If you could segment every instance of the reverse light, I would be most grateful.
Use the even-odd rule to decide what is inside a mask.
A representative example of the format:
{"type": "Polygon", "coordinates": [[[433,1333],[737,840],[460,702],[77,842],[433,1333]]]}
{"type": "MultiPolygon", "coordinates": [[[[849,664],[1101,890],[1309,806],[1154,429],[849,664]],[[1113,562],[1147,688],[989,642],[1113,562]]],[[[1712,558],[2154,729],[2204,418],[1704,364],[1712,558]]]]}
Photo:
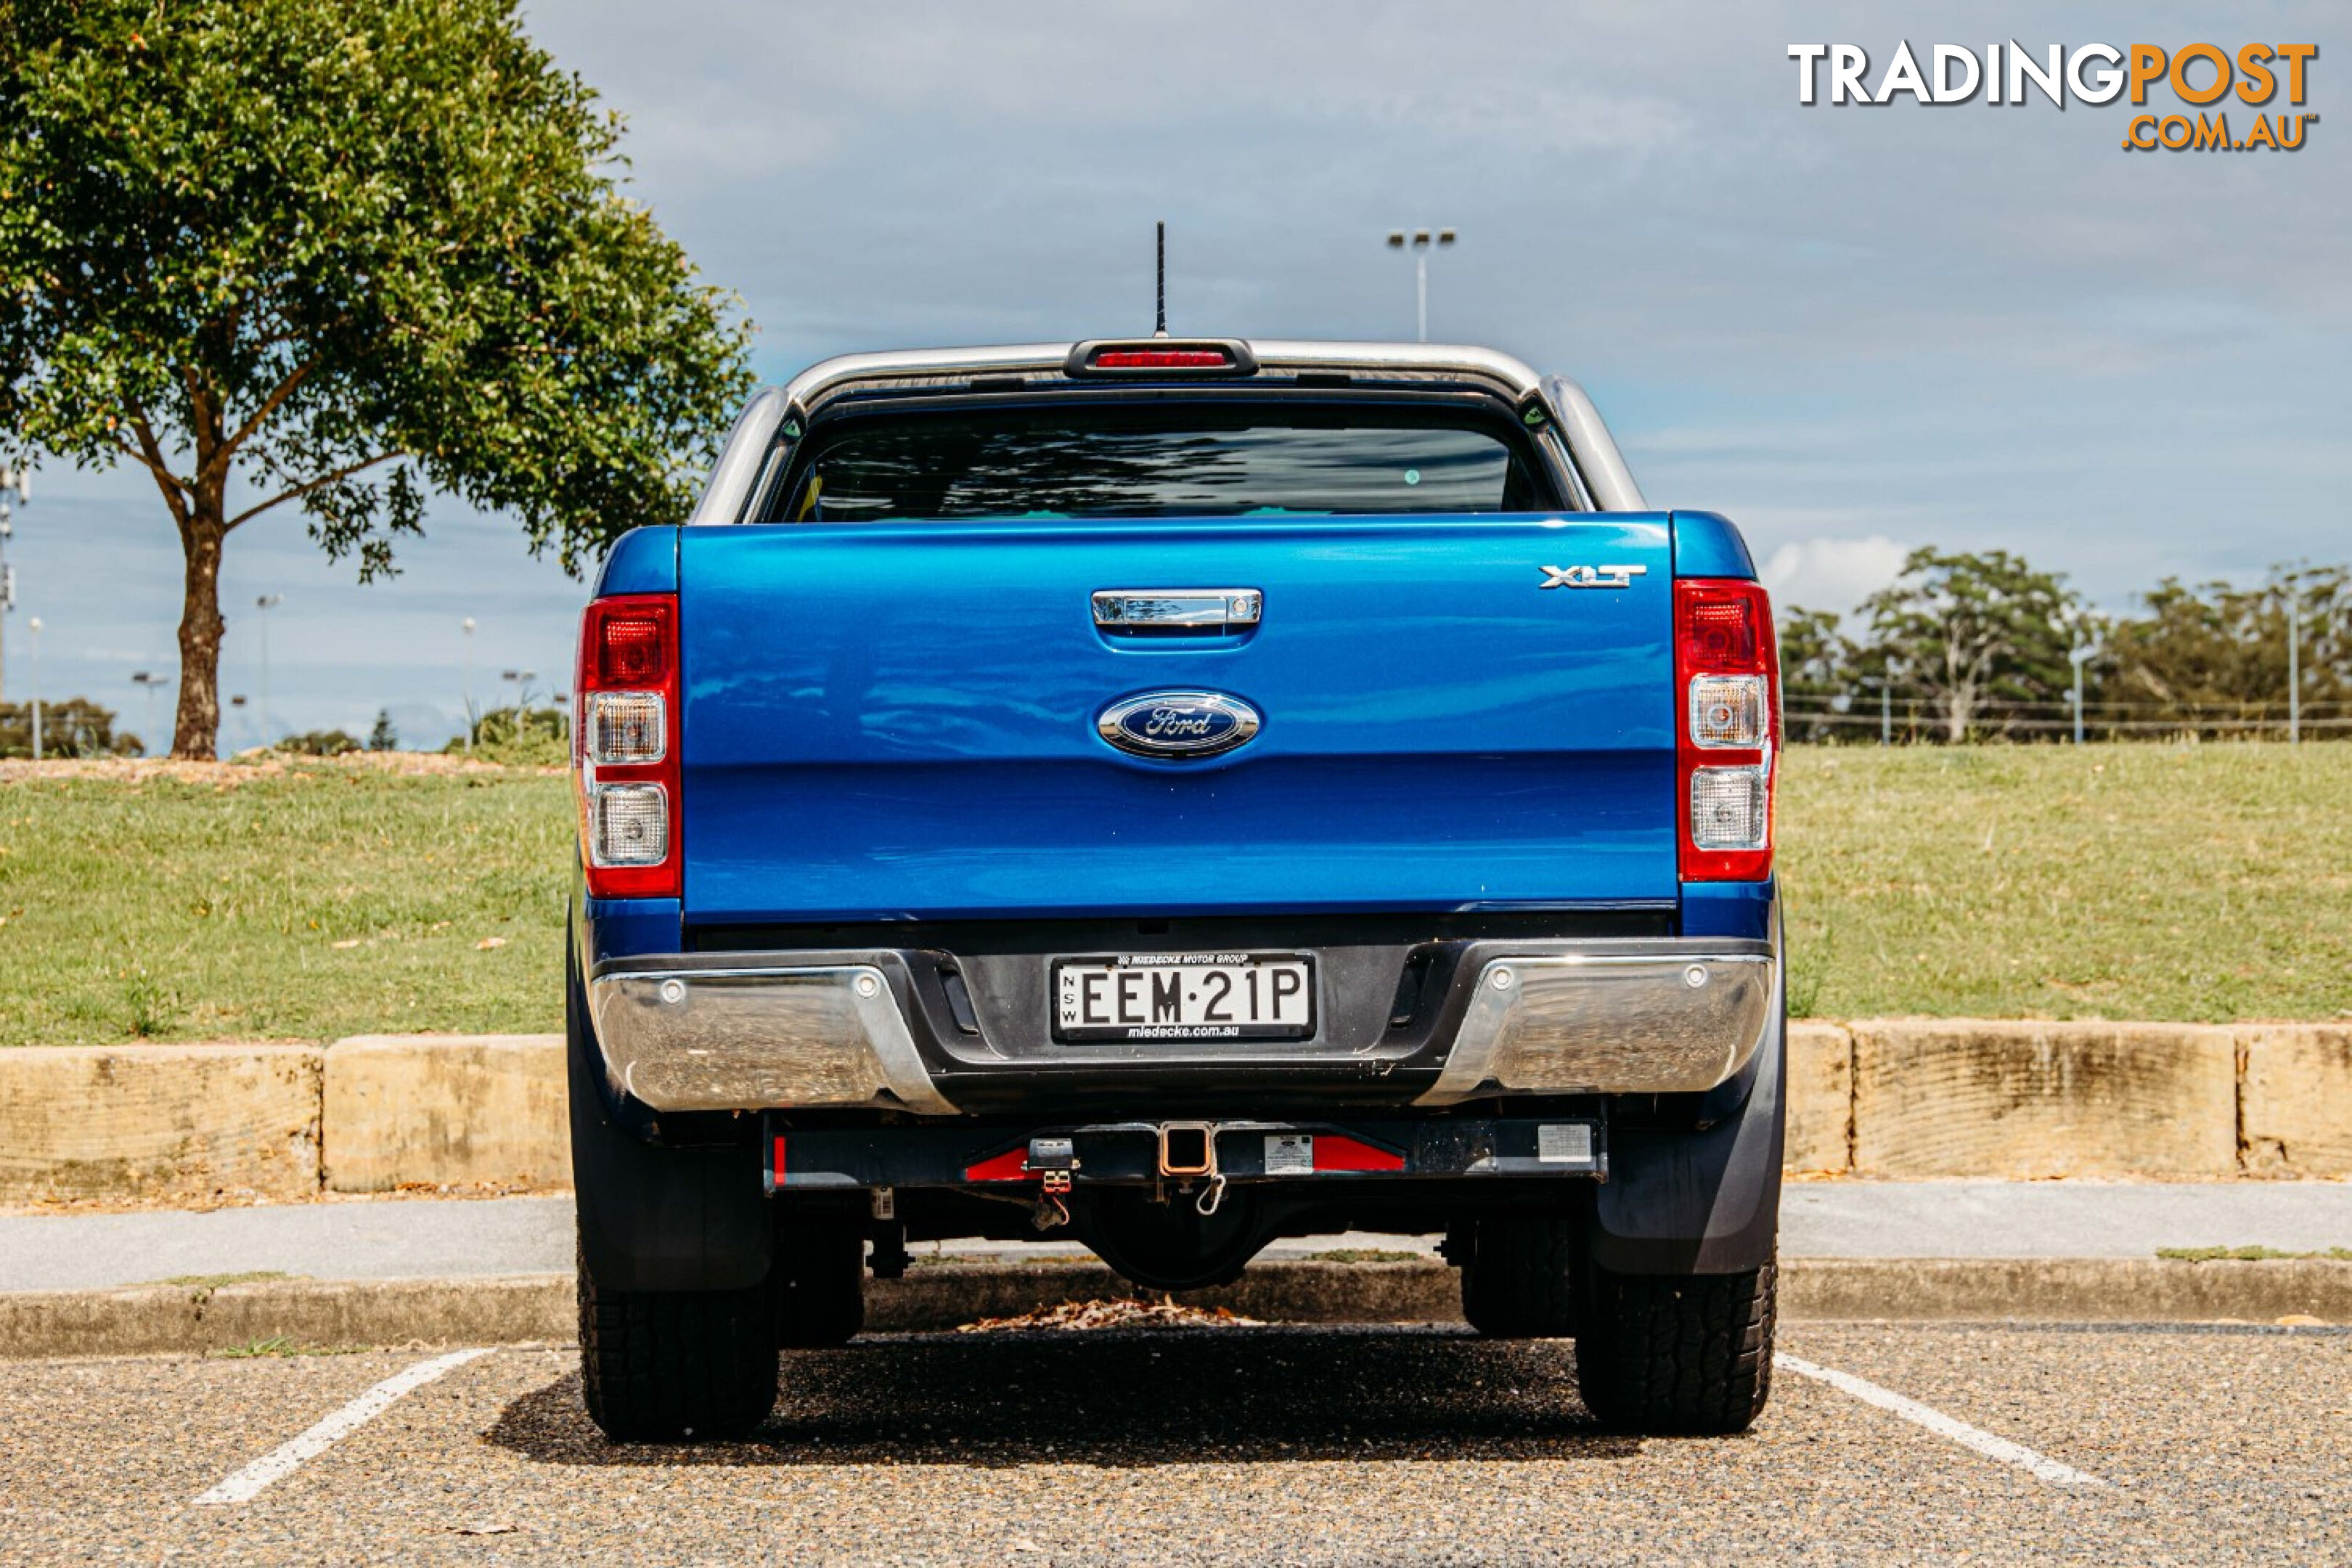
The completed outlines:
{"type": "Polygon", "coordinates": [[[590,864],[599,868],[640,868],[658,865],[667,858],[669,816],[667,792],[659,784],[611,784],[599,785],[590,796],[590,864]]]}
{"type": "Polygon", "coordinates": [[[661,693],[647,691],[591,692],[586,710],[584,738],[589,759],[599,765],[659,763],[666,753],[667,705],[661,693]]]}
{"type": "Polygon", "coordinates": [[[1700,767],[1692,773],[1689,809],[1691,842],[1700,850],[1755,850],[1766,848],[1769,836],[1769,778],[1764,766],[1700,767]]]}
{"type": "Polygon", "coordinates": [[[1683,710],[1677,737],[1681,826],[1679,868],[1685,881],[1759,880],[1770,874],[1773,856],[1771,831],[1780,723],[1778,662],[1769,598],[1760,584],[1745,579],[1679,579],[1675,585],[1675,676],[1683,710]]]}
{"type": "Polygon", "coordinates": [[[1713,675],[1695,677],[1688,682],[1689,737],[1696,746],[1710,749],[1759,747],[1764,743],[1769,726],[1769,692],[1766,679],[1757,675],[1713,675]]]}
{"type": "Polygon", "coordinates": [[[577,701],[574,753],[583,868],[589,892],[593,897],[677,897],[680,889],[679,777],[673,718],[679,697],[677,604],[673,595],[632,595],[596,599],[583,612],[574,689],[577,701]]]}

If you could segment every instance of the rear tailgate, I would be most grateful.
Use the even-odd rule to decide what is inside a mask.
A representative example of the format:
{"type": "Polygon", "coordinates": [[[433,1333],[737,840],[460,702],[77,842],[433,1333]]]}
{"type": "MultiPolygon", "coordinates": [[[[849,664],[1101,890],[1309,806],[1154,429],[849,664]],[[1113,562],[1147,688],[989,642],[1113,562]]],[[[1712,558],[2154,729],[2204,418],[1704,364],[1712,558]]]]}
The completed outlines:
{"type": "Polygon", "coordinates": [[[1487,516],[698,527],[680,531],[684,904],[693,922],[1472,908],[1674,900],[1676,888],[1670,535],[1664,516],[1487,516]],[[1160,689],[1226,692],[1255,707],[1264,725],[1252,742],[1215,758],[1176,763],[1126,756],[1097,733],[1097,716],[1115,700],[1160,689]],[[1246,637],[1126,640],[1097,629],[1090,603],[1097,589],[1255,588],[1264,594],[1263,622],[1246,637]],[[1624,586],[1542,589],[1547,567],[1637,566],[1624,586]]]}

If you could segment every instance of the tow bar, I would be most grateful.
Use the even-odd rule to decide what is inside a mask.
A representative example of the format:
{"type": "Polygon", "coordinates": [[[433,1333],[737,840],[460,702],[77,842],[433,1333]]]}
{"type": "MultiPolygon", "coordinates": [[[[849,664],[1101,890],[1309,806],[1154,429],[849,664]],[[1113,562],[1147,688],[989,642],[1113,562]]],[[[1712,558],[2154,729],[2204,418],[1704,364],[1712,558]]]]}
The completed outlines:
{"type": "Polygon", "coordinates": [[[1195,1203],[1196,1211],[1205,1218],[1217,1213],[1227,1181],[1217,1166],[1217,1127],[1213,1122],[1171,1122],[1160,1124],[1158,1170],[1162,1178],[1206,1177],[1206,1182],[1195,1203]]]}

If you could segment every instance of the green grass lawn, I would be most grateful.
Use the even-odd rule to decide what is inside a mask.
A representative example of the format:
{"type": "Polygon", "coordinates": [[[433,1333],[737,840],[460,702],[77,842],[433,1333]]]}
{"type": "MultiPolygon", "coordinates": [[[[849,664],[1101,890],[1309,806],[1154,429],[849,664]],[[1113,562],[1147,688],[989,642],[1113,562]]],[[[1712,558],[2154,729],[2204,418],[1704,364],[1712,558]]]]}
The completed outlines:
{"type": "Polygon", "coordinates": [[[562,921],[572,831],[568,781],[558,773],[510,772],[403,775],[356,763],[318,763],[274,775],[225,766],[206,773],[236,784],[89,778],[0,784],[0,1044],[110,1043],[132,1039],[325,1038],[362,1032],[545,1030],[560,1026],[562,921]]]}
{"type": "MultiPolygon", "coordinates": [[[[1791,927],[1791,1002],[1801,1013],[1842,1017],[1901,1014],[2210,1020],[2352,1016],[2352,744],[2324,746],[2153,746],[1799,749],[1785,761],[1781,832],[1791,927]]],[[[11,778],[0,786],[0,1045],[333,1037],[361,1032],[548,1030],[560,1025],[561,936],[572,842],[568,782],[559,775],[516,771],[414,775],[342,762],[272,773],[225,767],[190,778],[11,778]]]]}
{"type": "Polygon", "coordinates": [[[1791,941],[1791,1007],[1839,1018],[1893,1014],[2198,1020],[2352,1017],[2352,743],[2307,745],[2155,745],[1797,748],[1784,759],[1780,829],[1791,941]]]}

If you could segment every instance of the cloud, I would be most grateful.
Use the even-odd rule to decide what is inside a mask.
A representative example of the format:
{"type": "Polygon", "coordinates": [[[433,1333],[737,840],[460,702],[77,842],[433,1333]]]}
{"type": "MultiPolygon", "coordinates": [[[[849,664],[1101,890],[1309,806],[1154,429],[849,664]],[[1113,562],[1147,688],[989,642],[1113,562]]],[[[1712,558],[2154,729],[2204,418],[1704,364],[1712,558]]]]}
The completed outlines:
{"type": "MultiPolygon", "coordinates": [[[[1654,500],[1720,510],[1740,523],[1782,601],[1845,609],[1894,575],[1906,542],[2016,550],[2113,605],[2169,573],[2196,581],[2295,559],[2344,559],[2343,496],[2352,492],[2352,142],[2323,123],[2296,154],[2125,154],[2117,145],[2126,107],[1801,109],[1788,42],[1836,37],[1885,56],[1895,43],[2204,37],[2210,8],[2076,1],[2034,13],[1966,0],[1906,18],[1876,6],[1504,0],[1465,7],[1402,0],[1242,0],[782,5],[765,0],[527,0],[533,36],[628,117],[633,192],[762,326],[758,364],[777,379],[829,353],[888,346],[1074,338],[1149,326],[1151,220],[1170,219],[1171,312],[1178,331],[1371,338],[1412,333],[1412,267],[1381,244],[1391,227],[1452,224],[1462,242],[1430,263],[1432,335],[1498,345],[1589,386],[1654,500]]],[[[287,725],[363,724],[389,701],[456,711],[467,678],[459,617],[479,617],[472,683],[488,699],[501,668],[563,668],[581,587],[522,554],[513,525],[440,503],[401,581],[363,590],[319,558],[291,517],[241,532],[228,551],[226,681],[257,692],[257,592],[288,592],[271,624],[272,713],[287,725]]],[[[181,570],[168,520],[142,476],[60,476],[17,521],[23,616],[45,614],[44,681],[138,707],[129,671],[170,666],[181,570]]],[[[2352,11],[2286,0],[2262,12],[2262,34],[2352,53],[2352,11]]],[[[2315,70],[2314,110],[2343,89],[2315,70]]]]}
{"type": "Polygon", "coordinates": [[[1911,548],[1882,534],[1858,538],[1815,537],[1782,544],[1772,550],[1759,570],[1780,611],[1795,606],[1849,614],[1865,598],[1897,577],[1911,548]]]}

